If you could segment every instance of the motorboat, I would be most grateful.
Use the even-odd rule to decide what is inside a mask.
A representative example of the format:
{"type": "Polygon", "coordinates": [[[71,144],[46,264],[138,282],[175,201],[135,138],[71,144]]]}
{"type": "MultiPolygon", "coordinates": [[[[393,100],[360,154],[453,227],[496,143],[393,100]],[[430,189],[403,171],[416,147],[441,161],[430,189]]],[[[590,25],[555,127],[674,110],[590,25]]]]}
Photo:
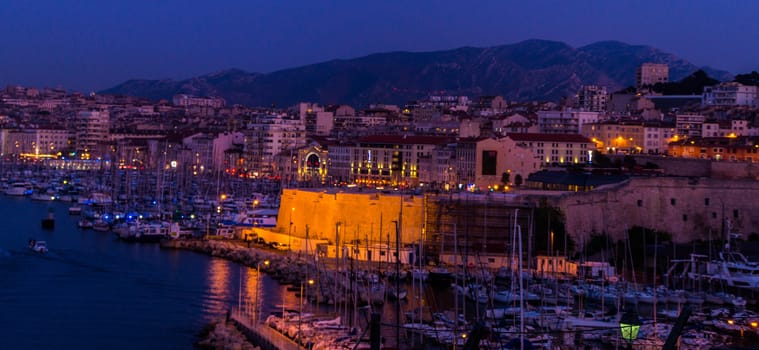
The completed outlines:
{"type": "Polygon", "coordinates": [[[82,211],[82,207],[78,206],[71,206],[70,208],[69,206],[68,213],[71,215],[80,215],[82,211]]]}
{"type": "Polygon", "coordinates": [[[33,192],[33,185],[28,182],[13,182],[5,191],[5,195],[16,196],[22,196],[31,195],[33,192]]]}
{"type": "Polygon", "coordinates": [[[48,250],[48,249],[45,241],[38,241],[32,238],[29,242],[29,248],[34,252],[43,254],[49,251],[48,250]]]}
{"type": "Polygon", "coordinates": [[[755,291],[759,290],[759,261],[751,261],[735,248],[735,241],[739,238],[739,234],[731,233],[729,235],[730,240],[725,245],[723,250],[719,253],[717,258],[709,261],[706,256],[697,254],[691,254],[691,259],[687,262],[685,274],[692,279],[701,279],[723,283],[725,286],[755,291]]]}

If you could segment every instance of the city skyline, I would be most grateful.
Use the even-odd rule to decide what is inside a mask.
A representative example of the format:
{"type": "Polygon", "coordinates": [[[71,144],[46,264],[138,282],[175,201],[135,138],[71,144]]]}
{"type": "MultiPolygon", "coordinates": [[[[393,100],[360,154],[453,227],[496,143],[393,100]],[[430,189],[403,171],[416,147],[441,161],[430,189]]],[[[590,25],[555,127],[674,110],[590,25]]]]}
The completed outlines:
{"type": "Polygon", "coordinates": [[[451,1],[402,3],[394,1],[368,4],[340,1],[323,4],[296,1],[273,3],[235,1],[209,6],[207,2],[189,1],[106,3],[38,1],[0,4],[0,28],[8,34],[0,59],[0,85],[15,84],[38,87],[59,87],[86,92],[109,88],[129,79],[182,79],[231,68],[263,73],[336,59],[348,59],[379,52],[443,50],[466,46],[485,47],[509,44],[532,38],[561,41],[576,47],[604,40],[616,40],[637,45],[648,45],[683,58],[699,66],[709,66],[736,74],[759,70],[759,48],[751,44],[759,25],[751,16],[759,7],[759,2],[626,2],[577,4],[548,1],[520,3],[482,1],[465,3],[451,1]]]}

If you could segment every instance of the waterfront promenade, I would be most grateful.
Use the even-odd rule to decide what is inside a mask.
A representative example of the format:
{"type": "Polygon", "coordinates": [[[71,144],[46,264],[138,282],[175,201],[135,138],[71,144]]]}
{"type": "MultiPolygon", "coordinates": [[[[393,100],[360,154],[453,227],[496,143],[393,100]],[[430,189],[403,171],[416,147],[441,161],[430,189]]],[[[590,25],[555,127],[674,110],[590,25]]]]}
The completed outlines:
{"type": "Polygon", "coordinates": [[[231,310],[230,315],[230,319],[242,333],[246,336],[249,341],[264,350],[304,350],[306,349],[285,336],[255,319],[252,314],[243,310],[231,310]]]}

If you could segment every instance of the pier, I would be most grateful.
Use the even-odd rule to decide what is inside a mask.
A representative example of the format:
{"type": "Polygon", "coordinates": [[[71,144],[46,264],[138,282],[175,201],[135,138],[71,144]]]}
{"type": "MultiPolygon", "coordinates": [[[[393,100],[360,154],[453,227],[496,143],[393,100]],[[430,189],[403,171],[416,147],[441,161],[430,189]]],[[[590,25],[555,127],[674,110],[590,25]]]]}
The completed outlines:
{"type": "Polygon", "coordinates": [[[306,348],[298,344],[284,335],[278,332],[264,324],[252,319],[252,315],[243,311],[231,310],[230,315],[230,319],[235,325],[246,337],[249,341],[264,350],[306,350],[306,348]]]}

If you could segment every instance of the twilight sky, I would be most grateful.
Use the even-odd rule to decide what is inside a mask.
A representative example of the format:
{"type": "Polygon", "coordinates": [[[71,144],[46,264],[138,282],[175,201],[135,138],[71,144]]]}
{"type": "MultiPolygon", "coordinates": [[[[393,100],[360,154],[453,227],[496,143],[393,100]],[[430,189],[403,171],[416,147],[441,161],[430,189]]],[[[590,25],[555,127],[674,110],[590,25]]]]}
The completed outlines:
{"type": "Polygon", "coordinates": [[[443,50],[466,46],[482,47],[509,44],[532,38],[562,41],[576,47],[603,40],[617,40],[632,44],[650,45],[684,58],[699,66],[707,65],[737,74],[759,69],[759,0],[716,1],[694,0],[646,1],[515,1],[383,0],[379,1],[343,0],[325,1],[257,0],[7,0],[0,2],[0,87],[10,84],[40,87],[62,87],[86,92],[108,88],[131,78],[162,79],[166,78],[181,79],[234,67],[253,72],[266,72],[339,58],[352,58],[378,52],[443,50]]]}

